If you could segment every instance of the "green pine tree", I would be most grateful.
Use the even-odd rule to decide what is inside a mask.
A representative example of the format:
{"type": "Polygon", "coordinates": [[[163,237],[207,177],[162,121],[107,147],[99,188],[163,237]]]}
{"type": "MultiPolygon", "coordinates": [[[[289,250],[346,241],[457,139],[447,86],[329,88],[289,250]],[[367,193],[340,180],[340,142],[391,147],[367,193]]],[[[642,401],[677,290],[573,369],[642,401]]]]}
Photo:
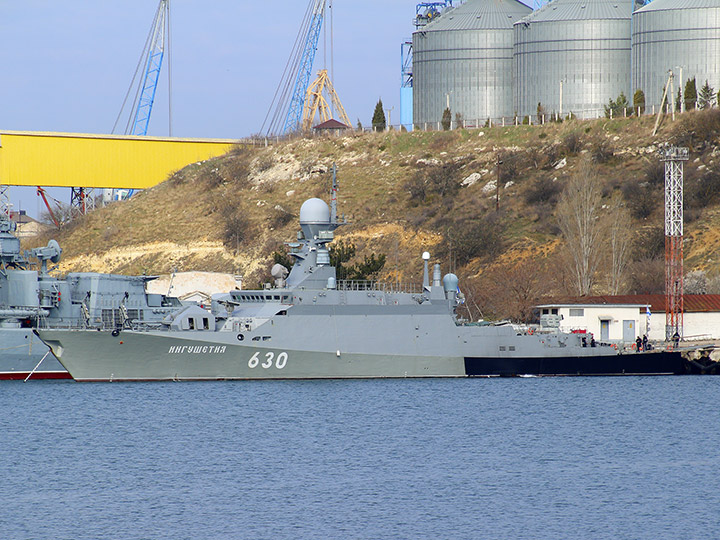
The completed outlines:
{"type": "Polygon", "coordinates": [[[441,122],[443,130],[447,131],[448,130],[450,129],[452,121],[452,114],[450,109],[446,108],[443,113],[441,122]]]}
{"type": "Polygon", "coordinates": [[[644,93],[641,89],[637,89],[633,96],[633,105],[635,110],[638,115],[643,115],[645,108],[645,98],[644,93]]]}
{"type": "Polygon", "coordinates": [[[697,99],[696,79],[694,78],[692,79],[688,79],[685,86],[684,98],[686,110],[694,110],[697,99]]]}
{"type": "Polygon", "coordinates": [[[715,93],[714,89],[710,86],[707,80],[698,94],[698,109],[707,109],[711,107],[713,103],[715,97],[715,93]]]}
{"type": "Polygon", "coordinates": [[[386,127],[386,118],[384,112],[383,104],[380,98],[376,105],[372,119],[372,125],[374,131],[385,131],[386,127]]]}
{"type": "Polygon", "coordinates": [[[606,117],[609,118],[612,116],[613,118],[622,117],[625,115],[626,111],[630,106],[630,105],[626,97],[622,91],[616,100],[610,99],[608,105],[604,107],[606,117]]]}

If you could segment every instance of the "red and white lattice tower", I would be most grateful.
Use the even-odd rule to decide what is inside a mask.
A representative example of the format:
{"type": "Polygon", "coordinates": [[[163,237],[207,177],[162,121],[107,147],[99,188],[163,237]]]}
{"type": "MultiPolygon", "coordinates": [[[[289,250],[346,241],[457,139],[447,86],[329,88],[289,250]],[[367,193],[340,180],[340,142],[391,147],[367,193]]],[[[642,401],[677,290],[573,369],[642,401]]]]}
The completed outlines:
{"type": "Polygon", "coordinates": [[[666,340],[680,339],[683,335],[683,313],[684,309],[683,300],[683,162],[688,160],[689,156],[688,148],[667,145],[659,149],[661,160],[665,162],[665,213],[666,281],[666,340]]]}

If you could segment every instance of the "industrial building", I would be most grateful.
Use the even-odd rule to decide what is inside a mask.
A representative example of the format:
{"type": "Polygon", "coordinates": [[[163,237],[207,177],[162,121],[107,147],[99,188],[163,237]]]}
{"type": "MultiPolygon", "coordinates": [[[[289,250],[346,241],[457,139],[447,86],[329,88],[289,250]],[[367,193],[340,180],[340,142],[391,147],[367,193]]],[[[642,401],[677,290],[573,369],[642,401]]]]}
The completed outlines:
{"type": "Polygon", "coordinates": [[[413,34],[413,60],[414,124],[422,128],[425,123],[436,125],[441,121],[444,109],[450,108],[454,117],[458,112],[469,125],[487,119],[513,115],[513,77],[512,73],[513,23],[531,12],[531,8],[515,0],[469,0],[463,4],[447,11],[413,34]]]}
{"type": "Polygon", "coordinates": [[[669,70],[673,71],[676,78],[674,85],[676,90],[680,86],[683,92],[686,80],[695,78],[698,92],[706,81],[717,92],[720,87],[720,0],[655,0],[637,11],[633,16],[632,45],[632,83],[633,91],[640,89],[644,92],[646,105],[660,105],[669,70]]]}
{"type": "Polygon", "coordinates": [[[469,126],[489,118],[496,122],[530,115],[537,121],[538,103],[548,118],[553,113],[584,118],[602,117],[609,102],[624,93],[630,105],[636,89],[643,90],[647,112],[660,108],[669,69],[675,72],[675,93],[690,79],[695,78],[698,92],[706,80],[716,92],[720,87],[720,0],[655,0],[647,5],[641,0],[554,0],[535,11],[514,0],[469,0],[463,4],[447,9],[413,34],[413,56],[411,74],[413,98],[413,125],[421,129],[438,129],[445,108],[450,108],[453,116],[458,112],[469,126]]]}
{"type": "Polygon", "coordinates": [[[539,104],[549,113],[572,113],[579,118],[594,118],[601,115],[609,100],[617,98],[620,93],[630,94],[631,68],[631,16],[636,5],[635,0],[553,0],[540,9],[515,23],[514,30],[515,106],[520,115],[535,115],[539,104]]]}

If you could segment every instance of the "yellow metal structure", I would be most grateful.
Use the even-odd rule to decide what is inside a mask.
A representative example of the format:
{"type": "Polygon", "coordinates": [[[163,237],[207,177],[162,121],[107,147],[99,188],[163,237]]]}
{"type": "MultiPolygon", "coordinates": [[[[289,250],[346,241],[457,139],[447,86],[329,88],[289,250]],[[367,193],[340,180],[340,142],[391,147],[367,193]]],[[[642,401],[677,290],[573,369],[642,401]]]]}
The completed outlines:
{"type": "Polygon", "coordinates": [[[189,164],[224,154],[241,141],[225,139],[191,139],[35,132],[0,131],[0,185],[63,187],[146,189],[163,182],[173,172],[189,164]]]}
{"type": "Polygon", "coordinates": [[[330,80],[327,70],[319,70],[318,77],[307,89],[303,113],[302,123],[304,131],[309,131],[312,127],[315,117],[319,112],[320,118],[320,122],[324,122],[332,118],[332,111],[330,105],[323,95],[324,90],[328,94],[334,110],[339,115],[339,120],[347,126],[351,127],[350,121],[340,100],[330,80]]]}

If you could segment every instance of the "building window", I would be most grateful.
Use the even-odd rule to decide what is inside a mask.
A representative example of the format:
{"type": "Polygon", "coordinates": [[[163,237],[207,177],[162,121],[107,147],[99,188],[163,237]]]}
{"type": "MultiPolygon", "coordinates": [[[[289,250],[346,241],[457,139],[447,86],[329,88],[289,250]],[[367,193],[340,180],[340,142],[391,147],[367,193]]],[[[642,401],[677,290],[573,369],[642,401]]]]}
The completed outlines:
{"type": "Polygon", "coordinates": [[[582,308],[570,308],[569,311],[569,316],[572,317],[580,317],[584,316],[584,309],[582,308]]]}

